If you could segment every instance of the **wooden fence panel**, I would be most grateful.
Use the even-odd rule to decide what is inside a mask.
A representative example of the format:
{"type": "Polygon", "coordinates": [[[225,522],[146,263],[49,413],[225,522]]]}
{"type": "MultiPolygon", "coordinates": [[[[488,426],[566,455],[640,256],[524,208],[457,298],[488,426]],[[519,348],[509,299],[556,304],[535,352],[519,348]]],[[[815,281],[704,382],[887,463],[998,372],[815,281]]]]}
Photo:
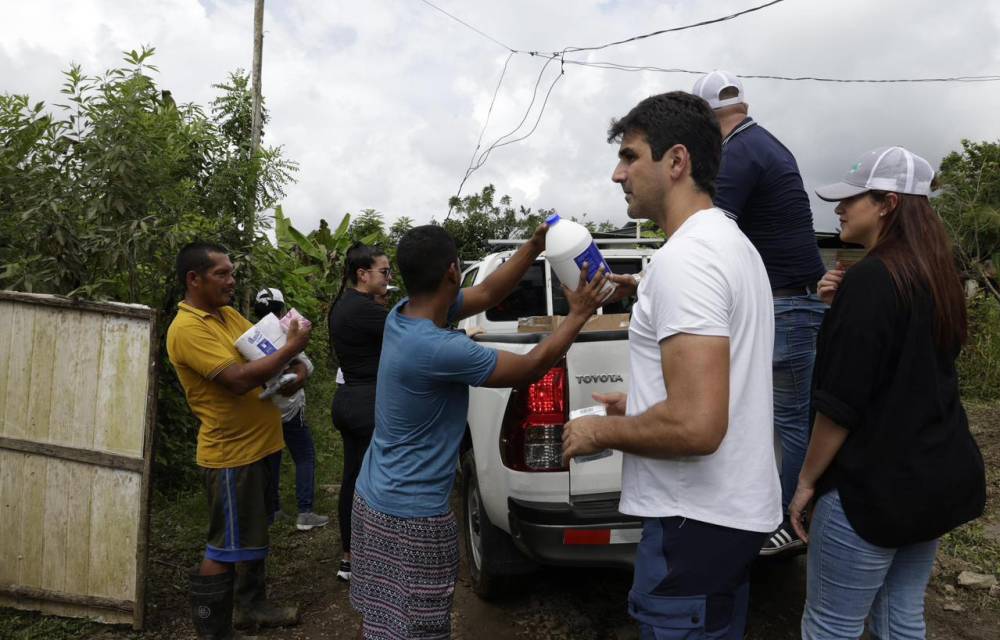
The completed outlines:
{"type": "Polygon", "coordinates": [[[155,419],[155,314],[142,306],[93,303],[79,303],[60,298],[0,291],[0,605],[142,626],[148,516],[150,455],[155,419]]]}

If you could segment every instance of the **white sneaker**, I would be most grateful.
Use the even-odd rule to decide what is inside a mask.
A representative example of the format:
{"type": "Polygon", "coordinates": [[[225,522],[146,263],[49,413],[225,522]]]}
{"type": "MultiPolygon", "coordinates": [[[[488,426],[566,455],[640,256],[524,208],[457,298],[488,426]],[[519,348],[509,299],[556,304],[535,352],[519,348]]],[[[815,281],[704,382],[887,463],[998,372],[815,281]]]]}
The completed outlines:
{"type": "Polygon", "coordinates": [[[350,561],[346,560],[341,560],[338,571],[336,575],[337,579],[345,582],[349,582],[351,577],[351,565],[350,561]]]}

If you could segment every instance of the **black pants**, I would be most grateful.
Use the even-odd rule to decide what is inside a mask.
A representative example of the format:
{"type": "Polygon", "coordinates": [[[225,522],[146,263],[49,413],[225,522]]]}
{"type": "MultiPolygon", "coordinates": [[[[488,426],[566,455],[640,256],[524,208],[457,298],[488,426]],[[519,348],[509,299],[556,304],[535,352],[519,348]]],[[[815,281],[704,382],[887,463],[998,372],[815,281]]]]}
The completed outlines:
{"type": "Polygon", "coordinates": [[[344,452],[343,461],[343,475],[338,505],[338,516],[343,552],[350,553],[352,504],[354,498],[355,486],[364,456],[371,441],[374,429],[375,384],[368,385],[343,385],[338,388],[332,403],[332,417],[334,426],[342,435],[344,452]]]}

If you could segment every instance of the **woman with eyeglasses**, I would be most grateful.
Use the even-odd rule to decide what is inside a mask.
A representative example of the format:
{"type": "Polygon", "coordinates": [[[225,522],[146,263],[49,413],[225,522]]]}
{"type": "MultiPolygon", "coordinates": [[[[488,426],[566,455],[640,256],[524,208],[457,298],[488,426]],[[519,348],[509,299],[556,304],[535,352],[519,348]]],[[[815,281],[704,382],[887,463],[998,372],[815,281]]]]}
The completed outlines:
{"type": "Polygon", "coordinates": [[[385,300],[392,275],[388,257],[380,248],[357,243],[347,251],[341,288],[330,309],[328,320],[330,342],[344,377],[344,384],[339,385],[332,402],[332,419],[343,440],[343,478],[339,497],[338,510],[343,556],[337,574],[338,579],[350,581],[351,512],[356,480],[374,429],[375,394],[384,325],[387,315],[386,307],[375,299],[385,300]]]}
{"type": "Polygon", "coordinates": [[[808,542],[807,597],[800,630],[804,639],[860,638],[867,618],[873,638],[925,638],[924,596],[941,535],[981,515],[985,504],[984,464],[961,403],[955,362],[967,335],[966,306],[949,236],[928,200],[934,173],[927,161],[899,146],[872,150],[852,165],[841,182],[816,190],[821,199],[839,202],[835,210],[841,222],[841,239],[865,246],[867,256],[847,270],[833,269],[819,281],[819,295],[831,305],[819,332],[813,385],[814,427],[789,511],[795,531],[808,542]],[[815,499],[807,535],[803,517],[815,499]]]}

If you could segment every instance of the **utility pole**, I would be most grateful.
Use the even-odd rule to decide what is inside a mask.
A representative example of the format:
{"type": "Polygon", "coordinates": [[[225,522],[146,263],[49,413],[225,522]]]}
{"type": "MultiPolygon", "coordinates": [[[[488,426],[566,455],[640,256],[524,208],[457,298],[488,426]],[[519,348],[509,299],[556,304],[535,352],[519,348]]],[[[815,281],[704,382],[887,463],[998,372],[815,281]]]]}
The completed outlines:
{"type": "Polygon", "coordinates": [[[259,151],[262,123],[262,101],[261,80],[262,58],[264,0],[255,0],[254,23],[254,41],[252,71],[252,129],[251,152],[255,155],[259,151]]]}
{"type": "MultiPolygon", "coordinates": [[[[254,31],[252,73],[252,113],[250,158],[255,160],[259,151],[262,125],[262,91],[261,86],[262,62],[264,0],[255,0],[254,19],[254,31]]],[[[247,218],[245,222],[246,244],[247,252],[245,258],[247,265],[247,273],[251,273],[250,264],[250,248],[253,242],[256,210],[257,174],[255,170],[252,177],[252,183],[248,191],[249,201],[247,218]]],[[[251,300],[251,288],[247,287],[244,302],[244,311],[249,312],[251,300]]]]}

